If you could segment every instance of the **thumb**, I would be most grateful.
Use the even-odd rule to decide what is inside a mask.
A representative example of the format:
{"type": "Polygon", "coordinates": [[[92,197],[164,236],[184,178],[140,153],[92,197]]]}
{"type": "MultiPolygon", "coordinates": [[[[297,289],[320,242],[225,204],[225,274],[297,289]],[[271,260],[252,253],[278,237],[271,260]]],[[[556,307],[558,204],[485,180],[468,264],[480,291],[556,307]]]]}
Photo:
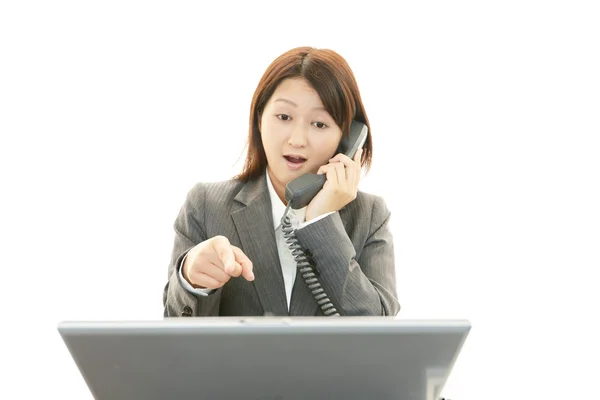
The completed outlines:
{"type": "Polygon", "coordinates": [[[242,270],[241,274],[245,279],[252,282],[255,278],[253,271],[253,264],[249,258],[245,255],[241,249],[237,247],[232,245],[231,247],[235,256],[235,261],[241,266],[242,270]]]}
{"type": "Polygon", "coordinates": [[[215,236],[211,242],[213,249],[222,264],[223,269],[228,275],[233,276],[237,276],[241,271],[239,265],[235,260],[235,256],[231,245],[229,241],[226,237],[222,236],[215,236]]]}

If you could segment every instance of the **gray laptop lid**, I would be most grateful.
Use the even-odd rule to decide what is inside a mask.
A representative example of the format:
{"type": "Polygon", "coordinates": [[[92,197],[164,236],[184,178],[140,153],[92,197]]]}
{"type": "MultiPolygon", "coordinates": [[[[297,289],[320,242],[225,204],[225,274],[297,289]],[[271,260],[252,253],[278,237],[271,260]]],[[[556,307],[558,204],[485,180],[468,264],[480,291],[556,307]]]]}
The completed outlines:
{"type": "Polygon", "coordinates": [[[376,399],[437,400],[472,325],[466,320],[413,321],[390,317],[292,318],[280,317],[238,318],[218,317],[214,318],[174,318],[157,321],[107,322],[63,322],[58,325],[58,330],[95,399],[105,400],[166,399],[279,399],[376,399]]]}

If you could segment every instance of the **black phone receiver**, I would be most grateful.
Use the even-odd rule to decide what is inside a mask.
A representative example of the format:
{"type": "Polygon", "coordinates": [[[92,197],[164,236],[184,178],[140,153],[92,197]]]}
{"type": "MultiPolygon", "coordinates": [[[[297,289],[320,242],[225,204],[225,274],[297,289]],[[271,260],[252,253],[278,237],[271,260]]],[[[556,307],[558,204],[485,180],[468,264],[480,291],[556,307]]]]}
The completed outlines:
{"type": "MultiPolygon", "coordinates": [[[[326,174],[319,174],[307,173],[289,182],[286,187],[286,200],[291,208],[296,209],[300,209],[307,206],[323,187],[326,181],[326,174]]],[[[363,147],[367,137],[368,129],[364,123],[354,120],[351,125],[349,134],[342,137],[338,153],[342,152],[351,159],[353,159],[357,150],[363,147]]]]}

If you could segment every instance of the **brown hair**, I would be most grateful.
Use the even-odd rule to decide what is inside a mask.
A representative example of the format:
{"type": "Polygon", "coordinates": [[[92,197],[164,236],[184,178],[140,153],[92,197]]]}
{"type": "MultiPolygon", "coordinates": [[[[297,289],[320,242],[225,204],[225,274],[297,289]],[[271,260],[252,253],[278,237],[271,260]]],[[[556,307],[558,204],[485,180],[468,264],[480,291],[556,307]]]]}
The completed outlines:
{"type": "Polygon", "coordinates": [[[277,57],[269,66],[263,75],[256,89],[252,99],[250,113],[247,156],[242,172],[233,178],[244,182],[255,179],[262,175],[267,164],[267,160],[260,135],[259,122],[263,111],[270,98],[280,83],[284,80],[290,78],[302,77],[315,89],[328,112],[346,136],[352,120],[357,120],[366,124],[369,130],[361,158],[361,166],[368,171],[371,165],[372,155],[372,143],[371,130],[354,75],[346,60],[334,51],[327,49],[317,49],[310,47],[299,47],[290,50],[277,57]]]}

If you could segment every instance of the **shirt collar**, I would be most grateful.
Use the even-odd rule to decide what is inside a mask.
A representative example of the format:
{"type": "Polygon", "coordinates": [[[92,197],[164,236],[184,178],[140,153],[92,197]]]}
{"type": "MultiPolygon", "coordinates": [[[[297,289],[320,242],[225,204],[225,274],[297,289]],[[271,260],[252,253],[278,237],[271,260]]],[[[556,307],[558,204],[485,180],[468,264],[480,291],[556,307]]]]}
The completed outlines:
{"type": "MultiPolygon", "coordinates": [[[[273,186],[269,173],[267,168],[266,175],[266,179],[271,201],[272,209],[274,230],[276,230],[279,226],[282,218],[285,211],[286,206],[281,200],[278,196],[273,186]]],[[[294,215],[298,222],[305,222],[305,217],[306,207],[296,210],[290,208],[289,213],[292,218],[294,215]]]]}

